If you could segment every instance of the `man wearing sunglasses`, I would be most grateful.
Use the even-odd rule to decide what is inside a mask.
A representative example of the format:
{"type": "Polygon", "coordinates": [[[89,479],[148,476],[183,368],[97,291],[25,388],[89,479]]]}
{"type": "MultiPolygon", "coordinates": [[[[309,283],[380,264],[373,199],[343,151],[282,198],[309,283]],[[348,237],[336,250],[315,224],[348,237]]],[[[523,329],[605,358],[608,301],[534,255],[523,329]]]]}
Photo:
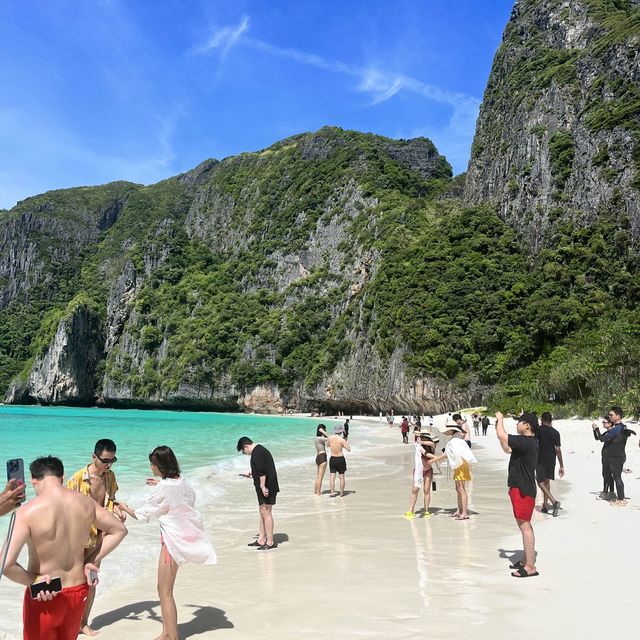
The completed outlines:
{"type": "MultiPolygon", "coordinates": [[[[120,508],[116,500],[116,494],[118,487],[112,467],[117,461],[115,443],[109,439],[102,439],[96,442],[92,456],[92,461],[86,466],[74,473],[67,483],[67,487],[90,497],[99,505],[111,512],[124,523],[126,515],[120,508]]],[[[102,533],[93,525],[85,547],[85,562],[92,562],[99,567],[99,563],[95,561],[101,547],[102,533]]],[[[90,587],[85,609],[80,626],[80,633],[90,636],[94,636],[98,633],[89,626],[88,620],[95,596],[95,587],[90,587]]]]}

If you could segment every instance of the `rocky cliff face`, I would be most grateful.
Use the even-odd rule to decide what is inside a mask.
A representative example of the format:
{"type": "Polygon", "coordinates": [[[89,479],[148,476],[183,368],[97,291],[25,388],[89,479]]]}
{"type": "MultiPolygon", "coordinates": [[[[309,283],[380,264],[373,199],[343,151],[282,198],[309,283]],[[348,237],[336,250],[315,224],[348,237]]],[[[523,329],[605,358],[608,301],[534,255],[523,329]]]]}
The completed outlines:
{"type": "Polygon", "coordinates": [[[34,287],[39,287],[51,293],[59,287],[59,277],[73,277],[80,264],[78,258],[85,248],[97,242],[107,230],[116,223],[131,191],[137,189],[135,184],[121,182],[103,186],[51,192],[24,200],[9,212],[0,217],[0,310],[19,298],[28,298],[34,287]]]}
{"type": "MultiPolygon", "coordinates": [[[[30,291],[30,284],[55,279],[56,273],[43,257],[38,240],[44,231],[59,264],[75,263],[76,282],[101,317],[91,314],[88,306],[64,312],[57,325],[44,322],[35,341],[41,343],[48,330],[55,332],[7,395],[8,402],[89,403],[96,401],[111,406],[179,407],[274,412],[302,409],[376,410],[387,407],[437,410],[454,401],[465,401],[470,395],[452,384],[409,373],[402,349],[384,357],[354,329],[350,310],[360,306],[382,262],[382,251],[374,244],[390,192],[408,202],[451,177],[451,167],[426,138],[399,141],[330,128],[294,137],[259,152],[205,163],[178,178],[144,188],[126,185],[48,194],[25,202],[6,216],[4,265],[13,287],[5,297],[9,308],[30,291]],[[83,248],[92,246],[90,259],[83,259],[83,248]]],[[[38,303],[47,309],[56,303],[41,294],[38,303]]]]}
{"type": "Polygon", "coordinates": [[[60,320],[55,333],[44,353],[36,358],[26,381],[12,383],[5,400],[11,403],[68,404],[93,405],[96,399],[96,367],[104,356],[104,336],[102,323],[92,310],[81,304],[60,320]]]}
{"type": "MultiPolygon", "coordinates": [[[[148,187],[122,183],[43,194],[0,216],[0,383],[22,370],[7,397],[7,402],[86,403],[96,401],[109,405],[282,412],[290,410],[435,412],[482,402],[493,384],[504,383],[504,398],[521,403],[514,371],[532,364],[527,381],[542,394],[548,354],[568,336],[582,345],[580,331],[613,307],[632,318],[637,298],[640,166],[640,20],[637,0],[520,0],[515,6],[495,60],[481,110],[468,173],[452,180],[450,165],[427,139],[395,140],[333,128],[292,137],[259,152],[203,162],[192,171],[148,187]],[[522,248],[522,236],[535,252],[547,248],[540,266],[522,248]],[[465,203],[478,206],[463,208],[459,201],[463,182],[465,203]],[[80,291],[82,304],[68,302],[80,291]],[[616,265],[606,258],[616,252],[616,265]]],[[[567,352],[560,345],[551,358],[562,372],[567,352]]]]}
{"type": "Polygon", "coordinates": [[[640,237],[640,10],[636,0],[517,0],[495,59],[479,116],[465,188],[465,198],[469,203],[494,202],[502,218],[528,238],[534,251],[548,242],[556,220],[572,220],[579,224],[591,223],[604,211],[616,211],[620,228],[628,231],[635,243],[640,237]]]}

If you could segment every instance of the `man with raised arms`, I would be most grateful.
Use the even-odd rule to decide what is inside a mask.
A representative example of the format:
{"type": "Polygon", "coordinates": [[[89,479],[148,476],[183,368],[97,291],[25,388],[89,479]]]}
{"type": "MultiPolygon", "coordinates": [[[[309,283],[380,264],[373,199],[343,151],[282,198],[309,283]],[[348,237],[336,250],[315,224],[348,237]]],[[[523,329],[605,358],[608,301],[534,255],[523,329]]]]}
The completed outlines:
{"type": "Polygon", "coordinates": [[[331,451],[331,455],[329,463],[330,471],[330,479],[329,484],[331,498],[336,496],[335,488],[336,472],[339,476],[340,484],[340,497],[344,496],[345,486],[346,460],[344,456],[344,450],[350,451],[350,446],[347,441],[343,436],[344,431],[343,427],[337,426],[334,430],[334,434],[329,437],[328,443],[331,451]]]}
{"type": "Polygon", "coordinates": [[[515,570],[511,575],[517,578],[533,577],[538,575],[535,564],[535,536],[531,523],[531,519],[534,509],[537,490],[535,474],[538,456],[538,442],[535,436],[535,431],[538,425],[537,416],[532,413],[523,413],[516,421],[517,435],[507,434],[504,425],[504,418],[502,412],[496,412],[496,434],[505,453],[511,453],[508,470],[508,480],[509,494],[513,509],[513,513],[522,536],[524,552],[524,558],[519,561],[514,561],[509,567],[515,570]]]}
{"type": "Polygon", "coordinates": [[[95,559],[99,561],[112,551],[128,533],[123,523],[88,497],[67,489],[63,485],[64,464],[57,458],[49,456],[37,459],[29,466],[36,497],[17,511],[14,530],[9,546],[4,574],[10,579],[26,586],[23,607],[24,640],[74,640],[77,636],[90,585],[97,584],[98,567],[92,563],[85,563],[84,546],[93,525],[103,532],[101,548],[95,559]],[[62,591],[52,593],[47,590],[38,594],[36,599],[31,598],[29,586],[36,582],[50,583],[52,578],[61,578],[62,591]],[[26,543],[29,553],[27,570],[18,563],[18,556],[26,543]]]}

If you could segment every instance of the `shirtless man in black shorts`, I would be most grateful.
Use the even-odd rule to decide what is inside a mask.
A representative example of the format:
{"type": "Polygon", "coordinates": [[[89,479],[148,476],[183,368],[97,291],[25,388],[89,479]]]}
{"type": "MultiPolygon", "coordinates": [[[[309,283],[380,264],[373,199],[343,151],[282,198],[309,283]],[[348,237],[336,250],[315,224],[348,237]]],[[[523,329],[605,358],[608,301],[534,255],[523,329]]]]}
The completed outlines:
{"type": "Polygon", "coordinates": [[[340,479],[340,496],[344,496],[345,484],[346,461],[343,452],[343,450],[350,451],[350,446],[343,436],[344,431],[343,427],[339,426],[334,429],[334,435],[330,436],[328,443],[331,450],[331,457],[329,462],[330,472],[330,479],[329,483],[330,493],[330,497],[336,496],[335,487],[335,477],[337,472],[340,479]]]}

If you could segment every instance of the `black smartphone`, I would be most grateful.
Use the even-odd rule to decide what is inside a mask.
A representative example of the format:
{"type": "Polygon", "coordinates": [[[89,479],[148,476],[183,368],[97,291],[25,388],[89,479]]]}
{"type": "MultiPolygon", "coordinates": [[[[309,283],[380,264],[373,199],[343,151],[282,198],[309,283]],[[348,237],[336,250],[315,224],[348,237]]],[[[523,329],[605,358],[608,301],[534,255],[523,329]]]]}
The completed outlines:
{"type": "Polygon", "coordinates": [[[432,490],[435,491],[436,491],[437,487],[436,481],[433,481],[432,484],[432,490]]]}
{"type": "Polygon", "coordinates": [[[34,583],[30,585],[30,593],[32,599],[36,599],[37,595],[42,592],[47,591],[52,593],[56,592],[60,592],[62,589],[61,579],[58,577],[51,579],[50,583],[47,584],[45,581],[34,583]]]}
{"type": "Polygon", "coordinates": [[[25,485],[24,464],[23,459],[11,459],[6,462],[7,472],[7,481],[14,479],[18,480],[24,487],[25,485]]]}

